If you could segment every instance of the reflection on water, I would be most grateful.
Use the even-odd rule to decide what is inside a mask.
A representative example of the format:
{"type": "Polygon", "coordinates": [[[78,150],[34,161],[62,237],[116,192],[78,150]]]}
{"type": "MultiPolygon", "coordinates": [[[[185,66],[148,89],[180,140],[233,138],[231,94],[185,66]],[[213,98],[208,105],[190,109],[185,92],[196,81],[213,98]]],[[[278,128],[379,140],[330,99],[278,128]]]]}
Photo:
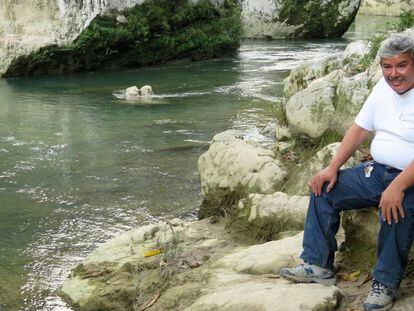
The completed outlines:
{"type": "Polygon", "coordinates": [[[172,217],[194,218],[200,201],[197,168],[198,157],[206,150],[213,135],[228,128],[236,128],[244,131],[244,135],[259,141],[268,142],[269,138],[261,135],[259,129],[272,119],[273,102],[281,96],[282,84],[289,71],[300,62],[343,50],[347,43],[346,39],[309,41],[244,41],[237,57],[192,63],[180,63],[123,71],[108,71],[61,76],[0,80],[0,261],[0,310],[69,310],[52,292],[60,286],[70,269],[98,245],[111,237],[132,227],[172,217]],[[156,95],[149,101],[127,102],[114,96],[114,91],[146,84],[151,85],[156,95]]]}

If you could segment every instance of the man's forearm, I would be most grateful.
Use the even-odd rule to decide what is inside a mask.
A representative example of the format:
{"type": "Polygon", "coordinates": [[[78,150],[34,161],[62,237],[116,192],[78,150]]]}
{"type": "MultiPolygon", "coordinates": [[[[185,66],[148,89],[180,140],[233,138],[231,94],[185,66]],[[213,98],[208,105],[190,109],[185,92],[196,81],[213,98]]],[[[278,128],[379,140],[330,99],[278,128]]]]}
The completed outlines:
{"type": "Polygon", "coordinates": [[[343,139],[340,146],[339,150],[333,158],[329,166],[337,170],[351,157],[358,148],[366,139],[369,133],[370,132],[366,130],[354,123],[349,129],[343,139]]]}

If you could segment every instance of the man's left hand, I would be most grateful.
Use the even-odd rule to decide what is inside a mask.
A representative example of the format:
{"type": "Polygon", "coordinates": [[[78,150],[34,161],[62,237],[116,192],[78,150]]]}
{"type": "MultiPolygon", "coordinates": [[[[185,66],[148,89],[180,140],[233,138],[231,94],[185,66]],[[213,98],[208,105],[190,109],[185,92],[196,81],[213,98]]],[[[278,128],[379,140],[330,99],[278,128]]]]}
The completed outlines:
{"type": "Polygon", "coordinates": [[[381,213],[383,220],[387,222],[390,226],[393,220],[398,224],[400,217],[402,218],[406,217],[402,203],[404,198],[404,191],[396,187],[391,184],[385,190],[382,194],[379,206],[381,209],[381,213]]]}

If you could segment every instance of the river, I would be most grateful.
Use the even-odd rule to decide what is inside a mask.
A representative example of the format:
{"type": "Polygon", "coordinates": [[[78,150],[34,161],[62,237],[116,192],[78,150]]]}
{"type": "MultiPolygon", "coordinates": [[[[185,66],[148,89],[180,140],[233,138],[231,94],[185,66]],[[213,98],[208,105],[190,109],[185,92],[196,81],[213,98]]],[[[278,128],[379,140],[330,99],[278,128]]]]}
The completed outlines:
{"type": "Polygon", "coordinates": [[[198,157],[207,150],[213,134],[231,128],[243,130],[245,135],[265,143],[268,139],[260,134],[260,129],[274,118],[273,103],[282,96],[283,80],[300,62],[343,50],[350,41],[366,37],[385,25],[389,18],[381,17],[358,17],[344,38],[333,40],[311,40],[243,41],[237,56],[192,63],[181,62],[138,69],[105,71],[59,76],[36,77],[0,80],[0,310],[71,310],[53,293],[62,283],[72,268],[97,246],[112,237],[133,227],[173,217],[194,219],[201,200],[197,163],[198,157]],[[134,85],[141,86],[145,84],[152,86],[156,96],[147,101],[126,102],[113,96],[113,92],[134,85]]]}

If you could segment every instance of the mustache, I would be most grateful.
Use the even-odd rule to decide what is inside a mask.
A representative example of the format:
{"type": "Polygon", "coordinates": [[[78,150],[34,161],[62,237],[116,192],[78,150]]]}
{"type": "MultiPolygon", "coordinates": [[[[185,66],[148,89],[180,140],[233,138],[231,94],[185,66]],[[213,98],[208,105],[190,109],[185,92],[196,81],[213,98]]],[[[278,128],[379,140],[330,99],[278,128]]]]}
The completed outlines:
{"type": "Polygon", "coordinates": [[[404,80],[404,78],[402,77],[388,77],[387,80],[393,82],[391,81],[396,81],[400,82],[404,80]]]}

